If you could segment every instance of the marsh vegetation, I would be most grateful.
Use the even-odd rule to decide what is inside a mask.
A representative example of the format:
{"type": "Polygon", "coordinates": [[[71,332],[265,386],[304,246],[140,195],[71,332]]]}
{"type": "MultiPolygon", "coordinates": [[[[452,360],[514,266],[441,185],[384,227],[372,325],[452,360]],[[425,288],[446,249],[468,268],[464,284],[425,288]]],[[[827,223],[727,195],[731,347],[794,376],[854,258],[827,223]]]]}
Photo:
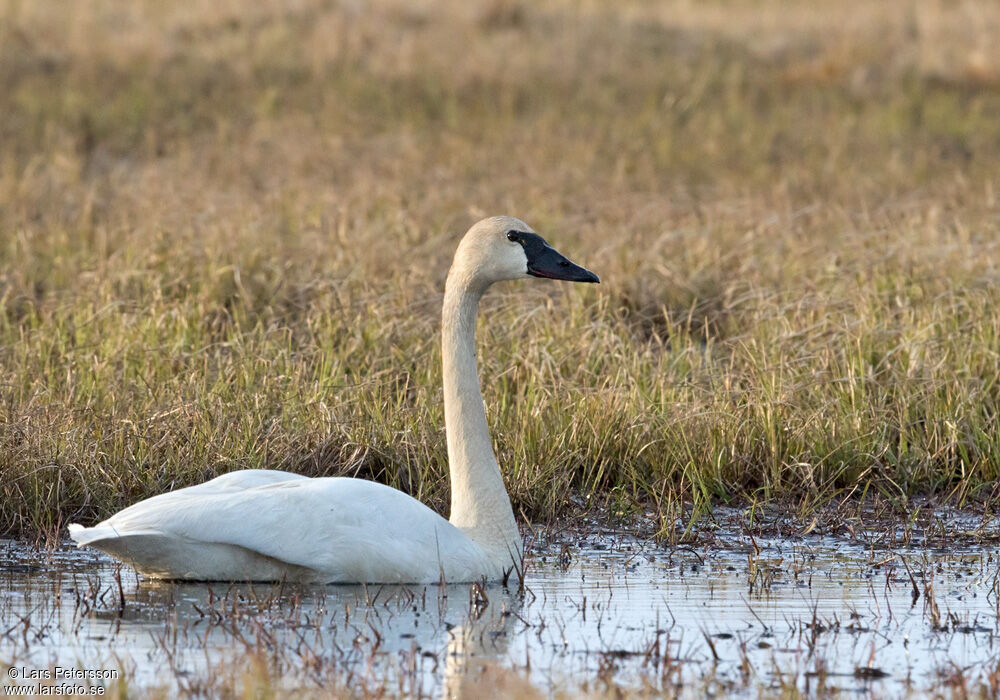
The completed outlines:
{"type": "Polygon", "coordinates": [[[1000,285],[1000,6],[985,0],[820,3],[770,0],[638,2],[380,2],[191,0],[187,2],[0,0],[0,535],[51,545],[46,552],[7,543],[0,554],[0,662],[42,666],[80,654],[125,671],[124,694],[301,693],[438,694],[446,682],[455,625],[495,645],[473,679],[505,692],[776,695],[849,692],[997,695],[997,575],[995,515],[1000,495],[1000,285]],[[137,581],[102,558],[58,548],[69,520],[93,523],[134,501],[237,469],[263,467],[377,479],[444,511],[448,502],[438,320],[445,273],[458,238],[474,220],[498,212],[518,216],[603,278],[599,288],[522,284],[489,295],[478,330],[483,389],[499,461],[531,547],[528,589],[409,590],[164,587],[137,581]],[[713,539],[724,504],[737,508],[728,538],[713,539]],[[619,534],[591,541],[566,534],[580,525],[619,534]],[[133,652],[170,669],[158,677],[133,652]],[[944,516],[960,507],[972,520],[944,516]]]}
{"type": "Polygon", "coordinates": [[[993,3],[851,3],[848,9],[801,2],[665,3],[484,3],[188,2],[2,3],[0,27],[0,531],[53,537],[69,518],[91,522],[144,497],[238,468],[273,467],[314,475],[351,474],[388,482],[441,509],[447,504],[438,336],[441,287],[456,240],[472,220],[497,211],[518,214],[605,279],[595,290],[526,284],[493,293],[480,326],[481,370],[498,452],[517,512],[533,522],[580,514],[596,503],[625,514],[652,512],[667,536],[686,504],[787,502],[804,516],[835,498],[877,496],[906,514],[915,494],[993,509],[1000,458],[996,418],[1000,393],[997,166],[1000,144],[1000,12],[993,3]]]}

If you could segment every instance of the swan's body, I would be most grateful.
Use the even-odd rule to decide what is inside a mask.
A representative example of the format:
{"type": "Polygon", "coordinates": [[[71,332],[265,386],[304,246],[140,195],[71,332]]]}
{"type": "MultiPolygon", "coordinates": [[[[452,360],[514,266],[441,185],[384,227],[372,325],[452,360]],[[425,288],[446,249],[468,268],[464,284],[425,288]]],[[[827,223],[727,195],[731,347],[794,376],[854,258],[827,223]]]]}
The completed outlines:
{"type": "Polygon", "coordinates": [[[227,474],[205,483],[156,496],[129,507],[94,528],[71,527],[71,535],[81,545],[90,544],[128,562],[147,575],[162,578],[191,578],[201,580],[290,580],[326,582],[419,582],[475,580],[484,575],[493,580],[504,575],[472,539],[425,505],[402,492],[379,483],[351,478],[309,478],[285,472],[262,470],[246,470],[227,474]]]}
{"type": "Polygon", "coordinates": [[[521,540],[490,440],[476,368],[474,332],[479,299],[492,282],[529,276],[597,282],[596,276],[563,258],[516,218],[496,217],[478,222],[463,238],[448,276],[443,313],[442,336],[444,394],[452,495],[450,522],[408,495],[379,483],[349,478],[311,478],[272,470],[246,470],[227,474],[202,484],[159,495],[130,506],[91,528],[69,525],[70,535],[81,546],[93,546],[129,563],[147,575],[159,578],[207,580],[288,580],[318,582],[422,583],[501,579],[511,571],[520,573],[521,540]]]}

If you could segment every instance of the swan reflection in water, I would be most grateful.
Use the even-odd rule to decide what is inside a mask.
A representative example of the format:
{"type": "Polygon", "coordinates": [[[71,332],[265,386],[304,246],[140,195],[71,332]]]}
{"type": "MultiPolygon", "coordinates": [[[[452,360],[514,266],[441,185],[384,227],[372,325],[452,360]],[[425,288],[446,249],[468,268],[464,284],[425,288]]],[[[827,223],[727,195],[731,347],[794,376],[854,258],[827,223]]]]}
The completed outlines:
{"type": "Polygon", "coordinates": [[[150,674],[143,683],[184,685],[189,679],[209,678],[238,680],[251,669],[262,669],[276,688],[334,687],[346,684],[374,689],[384,687],[420,695],[454,699],[481,696],[483,681],[494,682],[499,668],[524,663],[510,658],[509,643],[524,626],[520,613],[524,597],[515,590],[501,585],[465,584],[406,586],[402,585],[309,585],[202,583],[180,583],[125,577],[121,590],[105,581],[104,590],[86,602],[86,586],[81,586],[81,623],[103,628],[103,635],[132,661],[123,665],[131,674],[150,674]]]}

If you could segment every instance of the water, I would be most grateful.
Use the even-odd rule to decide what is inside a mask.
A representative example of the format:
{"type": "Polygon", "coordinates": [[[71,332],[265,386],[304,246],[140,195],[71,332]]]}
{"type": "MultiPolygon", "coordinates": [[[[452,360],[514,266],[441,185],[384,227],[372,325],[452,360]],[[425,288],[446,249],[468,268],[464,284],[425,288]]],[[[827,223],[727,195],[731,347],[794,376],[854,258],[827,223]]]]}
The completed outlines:
{"type": "MultiPolygon", "coordinates": [[[[831,538],[752,540],[733,538],[724,547],[668,549],[622,537],[580,536],[542,546],[530,562],[524,592],[497,586],[299,586],[176,584],[143,580],[103,555],[65,547],[46,554],[11,542],[0,543],[0,665],[23,677],[59,668],[116,671],[132,691],[157,688],[209,696],[222,689],[274,686],[291,690],[343,688],[426,697],[481,695],[483,684],[523,695],[525,682],[543,694],[620,687],[700,697],[707,692],[752,696],[790,685],[813,693],[820,686],[885,695],[995,683],[1000,676],[1000,621],[998,617],[998,560],[996,548],[982,546],[872,551],[831,538]]],[[[109,685],[114,680],[89,679],[75,683],[109,685]]]]}

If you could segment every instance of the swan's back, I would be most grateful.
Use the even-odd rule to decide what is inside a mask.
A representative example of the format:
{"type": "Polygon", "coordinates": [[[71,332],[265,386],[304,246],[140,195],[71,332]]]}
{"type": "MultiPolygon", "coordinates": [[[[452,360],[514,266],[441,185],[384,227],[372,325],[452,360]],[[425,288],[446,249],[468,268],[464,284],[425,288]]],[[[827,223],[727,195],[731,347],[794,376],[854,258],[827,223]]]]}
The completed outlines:
{"type": "Polygon", "coordinates": [[[93,546],[129,562],[145,574],[156,577],[207,580],[289,580],[335,582],[429,583],[440,580],[469,581],[488,573],[489,565],[480,547],[442,517],[408,495],[379,483],[343,477],[312,479],[284,472],[249,470],[221,476],[206,483],[157,496],[131,506],[91,529],[71,525],[71,535],[78,544],[93,546]]]}

